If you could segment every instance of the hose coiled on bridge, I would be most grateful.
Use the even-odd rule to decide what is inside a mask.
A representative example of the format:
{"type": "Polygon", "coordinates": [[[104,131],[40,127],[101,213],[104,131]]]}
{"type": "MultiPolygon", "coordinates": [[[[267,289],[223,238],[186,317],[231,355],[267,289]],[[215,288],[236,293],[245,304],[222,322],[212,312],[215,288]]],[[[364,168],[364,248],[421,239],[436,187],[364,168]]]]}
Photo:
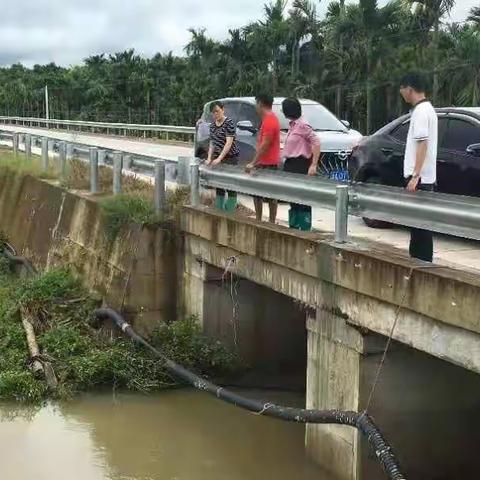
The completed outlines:
{"type": "Polygon", "coordinates": [[[399,465],[389,445],[369,415],[365,412],[361,413],[350,411],[328,410],[313,410],[285,407],[248,398],[216,385],[186,369],[180,365],[167,358],[161,351],[154,347],[138,334],[133,329],[119,313],[109,308],[101,308],[94,311],[94,316],[99,319],[110,319],[129,337],[142,345],[163,361],[165,367],[169,373],[198,389],[212,394],[223,401],[257,414],[292,422],[318,424],[334,424],[350,426],[356,428],[364,435],[371,446],[390,480],[406,480],[405,476],[401,473],[399,465]]]}

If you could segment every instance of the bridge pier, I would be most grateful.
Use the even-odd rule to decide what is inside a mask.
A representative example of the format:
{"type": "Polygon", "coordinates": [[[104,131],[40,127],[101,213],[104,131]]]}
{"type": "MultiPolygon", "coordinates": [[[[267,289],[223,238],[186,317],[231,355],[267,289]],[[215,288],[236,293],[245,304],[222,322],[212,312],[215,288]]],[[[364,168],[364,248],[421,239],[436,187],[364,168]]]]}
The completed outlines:
{"type": "MultiPolygon", "coordinates": [[[[372,367],[378,365],[385,343],[384,337],[370,332],[366,333],[348,324],[345,319],[331,312],[319,309],[314,316],[309,317],[307,321],[308,337],[307,391],[306,407],[310,409],[331,410],[362,411],[367,405],[369,384],[364,380],[370,377],[365,370],[372,371],[372,367]],[[367,360],[374,355],[374,363],[367,360]]],[[[308,425],[306,431],[306,446],[309,457],[329,470],[340,480],[356,480],[361,478],[361,435],[358,430],[349,427],[337,425],[308,425]]]]}

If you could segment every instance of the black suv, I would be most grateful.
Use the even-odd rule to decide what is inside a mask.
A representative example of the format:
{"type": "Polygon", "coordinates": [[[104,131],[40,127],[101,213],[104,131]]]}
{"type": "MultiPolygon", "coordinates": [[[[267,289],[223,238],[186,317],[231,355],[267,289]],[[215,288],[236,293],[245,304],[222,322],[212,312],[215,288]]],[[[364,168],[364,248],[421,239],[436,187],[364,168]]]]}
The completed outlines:
{"type": "MultiPolygon", "coordinates": [[[[480,108],[452,108],[437,108],[439,122],[438,137],[437,190],[441,192],[471,196],[480,196],[480,108]]],[[[378,183],[395,186],[403,186],[403,161],[410,118],[409,114],[390,123],[369,137],[365,137],[353,151],[349,164],[350,177],[356,181],[378,183]]]]}

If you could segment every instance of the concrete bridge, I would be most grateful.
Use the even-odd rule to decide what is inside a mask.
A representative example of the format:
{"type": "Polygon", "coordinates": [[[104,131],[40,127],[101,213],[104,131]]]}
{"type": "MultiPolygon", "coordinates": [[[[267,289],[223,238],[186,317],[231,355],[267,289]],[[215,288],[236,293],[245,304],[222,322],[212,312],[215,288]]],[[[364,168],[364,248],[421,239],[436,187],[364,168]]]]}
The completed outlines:
{"type": "MultiPolygon", "coordinates": [[[[307,408],[357,410],[369,409],[404,464],[408,478],[473,478],[479,472],[469,445],[476,446],[480,424],[478,410],[480,387],[480,276],[474,272],[410,260],[401,250],[355,237],[347,244],[336,244],[331,233],[302,233],[236,216],[229,216],[205,207],[184,207],[179,228],[130,226],[112,244],[106,241],[97,196],[63,191],[57,183],[11,173],[0,179],[0,230],[4,231],[18,251],[32,259],[39,269],[66,264],[113,307],[122,309],[146,336],[158,322],[173,319],[177,313],[197,316],[207,334],[238,348],[253,370],[281,386],[286,377],[295,379],[305,388],[307,408]],[[393,339],[370,405],[369,399],[388,336],[393,339]]],[[[384,477],[356,431],[340,426],[308,426],[305,444],[310,457],[341,479],[379,479],[384,477]]]]}

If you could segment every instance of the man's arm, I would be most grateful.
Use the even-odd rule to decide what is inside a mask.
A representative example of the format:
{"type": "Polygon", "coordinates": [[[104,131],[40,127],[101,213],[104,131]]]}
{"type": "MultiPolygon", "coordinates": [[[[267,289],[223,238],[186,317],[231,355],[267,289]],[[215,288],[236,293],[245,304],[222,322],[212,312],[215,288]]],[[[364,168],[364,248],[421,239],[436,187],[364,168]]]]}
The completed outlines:
{"type": "Polygon", "coordinates": [[[420,178],[421,173],[426,159],[427,150],[428,146],[428,140],[419,140],[417,142],[416,157],[414,170],[413,175],[407,186],[407,190],[412,192],[416,191],[420,178]]]}
{"type": "Polygon", "coordinates": [[[266,135],[261,144],[258,148],[256,153],[253,159],[246,167],[246,171],[249,172],[254,169],[258,162],[258,159],[266,153],[272,143],[272,139],[273,135],[266,135]]]}

